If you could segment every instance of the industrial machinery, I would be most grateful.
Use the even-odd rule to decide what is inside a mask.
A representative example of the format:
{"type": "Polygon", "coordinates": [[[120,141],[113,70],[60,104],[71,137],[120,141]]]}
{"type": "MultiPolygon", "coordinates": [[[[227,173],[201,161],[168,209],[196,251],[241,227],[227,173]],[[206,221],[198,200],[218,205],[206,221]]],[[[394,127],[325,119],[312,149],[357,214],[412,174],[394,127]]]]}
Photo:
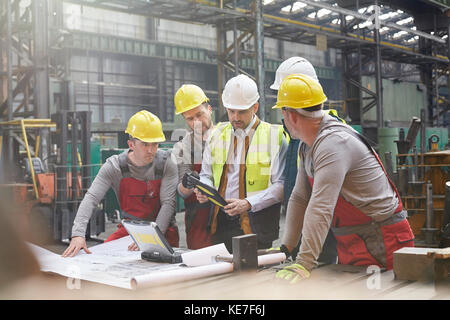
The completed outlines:
{"type": "MultiPolygon", "coordinates": [[[[16,131],[21,130],[24,144],[20,146],[26,150],[26,157],[17,160],[22,162],[23,166],[22,177],[17,177],[14,183],[2,186],[14,190],[16,204],[25,210],[26,222],[31,233],[30,239],[38,242],[63,241],[70,239],[73,221],[80,203],[97,172],[101,163],[91,165],[91,147],[90,112],[84,111],[77,112],[61,111],[52,115],[50,119],[19,120],[0,123],[2,130],[16,131]],[[52,151],[46,166],[41,159],[37,157],[39,145],[39,135],[35,140],[34,153],[28,142],[28,131],[43,128],[43,127],[52,128],[50,138],[52,151]]],[[[88,226],[86,237],[90,239],[94,239],[105,230],[105,222],[103,210],[98,207],[93,214],[88,226]]]]}
{"type": "Polygon", "coordinates": [[[394,177],[404,205],[408,212],[408,218],[413,232],[416,238],[415,247],[450,247],[450,175],[448,171],[450,164],[450,150],[438,150],[439,136],[433,133],[428,139],[428,150],[426,146],[424,112],[421,119],[414,117],[412,121],[406,137],[404,131],[400,128],[399,140],[395,141],[398,149],[397,162],[397,171],[394,177]],[[419,142],[419,151],[416,145],[416,138],[419,133],[419,142]]]}

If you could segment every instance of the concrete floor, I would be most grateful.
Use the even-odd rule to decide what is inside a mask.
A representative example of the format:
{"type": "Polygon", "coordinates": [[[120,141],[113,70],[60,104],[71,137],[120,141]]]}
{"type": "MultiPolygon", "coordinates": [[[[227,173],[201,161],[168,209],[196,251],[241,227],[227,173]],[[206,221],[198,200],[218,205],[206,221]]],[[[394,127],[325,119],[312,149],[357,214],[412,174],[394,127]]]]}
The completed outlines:
{"type": "MultiPolygon", "coordinates": [[[[176,213],[176,219],[179,230],[180,242],[180,248],[187,248],[186,239],[184,219],[184,211],[176,213]]],[[[105,231],[98,236],[99,240],[104,240],[112,233],[117,229],[118,222],[112,222],[106,219],[105,227],[105,231]]],[[[46,249],[58,254],[62,254],[67,247],[69,243],[56,243],[41,245],[46,249]]],[[[281,237],[284,227],[284,215],[282,215],[280,222],[280,235],[281,237]]],[[[100,244],[101,242],[97,241],[89,240],[87,242],[88,247],[100,244]]],[[[277,239],[273,244],[274,247],[281,245],[281,240],[277,239]]]]}

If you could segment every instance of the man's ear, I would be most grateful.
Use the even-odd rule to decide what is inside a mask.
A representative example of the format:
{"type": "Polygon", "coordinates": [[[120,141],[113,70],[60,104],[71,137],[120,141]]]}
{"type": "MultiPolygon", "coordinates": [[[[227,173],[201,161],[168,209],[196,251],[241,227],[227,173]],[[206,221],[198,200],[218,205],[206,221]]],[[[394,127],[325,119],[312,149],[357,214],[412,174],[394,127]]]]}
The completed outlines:
{"type": "Polygon", "coordinates": [[[254,108],[254,113],[256,114],[259,108],[259,104],[260,103],[256,102],[253,108],[254,108]]]}
{"type": "Polygon", "coordinates": [[[295,110],[291,110],[287,112],[289,117],[290,117],[290,120],[292,124],[297,125],[299,120],[299,115],[295,110]]]}
{"type": "Polygon", "coordinates": [[[134,142],[132,140],[128,140],[127,142],[129,149],[133,150],[134,148],[134,142]]]}

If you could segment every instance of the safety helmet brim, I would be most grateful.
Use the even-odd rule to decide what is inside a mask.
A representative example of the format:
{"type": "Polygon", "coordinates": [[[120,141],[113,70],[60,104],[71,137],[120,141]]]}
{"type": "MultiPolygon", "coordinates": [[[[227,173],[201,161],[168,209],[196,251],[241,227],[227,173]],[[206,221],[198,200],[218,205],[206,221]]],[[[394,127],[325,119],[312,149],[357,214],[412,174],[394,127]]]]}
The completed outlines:
{"type": "Polygon", "coordinates": [[[276,104],[273,109],[286,107],[296,109],[302,109],[319,105],[327,101],[327,98],[323,91],[322,86],[314,79],[304,74],[293,74],[285,78],[281,84],[278,92],[276,104]]]}

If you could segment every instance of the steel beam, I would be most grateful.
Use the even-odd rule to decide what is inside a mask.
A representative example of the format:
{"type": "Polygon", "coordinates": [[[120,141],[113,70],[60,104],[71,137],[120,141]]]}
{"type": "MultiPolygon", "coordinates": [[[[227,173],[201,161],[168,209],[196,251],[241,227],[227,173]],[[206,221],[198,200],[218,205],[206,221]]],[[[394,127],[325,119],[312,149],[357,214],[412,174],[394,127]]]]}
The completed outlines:
{"type": "Polygon", "coordinates": [[[375,71],[376,75],[377,111],[377,122],[378,128],[384,128],[383,105],[383,97],[382,76],[381,74],[382,70],[382,66],[380,44],[380,34],[379,29],[380,25],[378,0],[375,0],[374,4],[375,12],[375,16],[374,18],[375,22],[375,26],[374,30],[376,47],[375,52],[375,71]]]}
{"type": "MultiPolygon", "coordinates": [[[[299,0],[299,2],[302,2],[311,6],[327,9],[331,11],[341,13],[347,15],[349,15],[362,20],[367,21],[371,20],[371,16],[367,16],[354,11],[342,8],[338,6],[333,6],[319,2],[316,2],[308,0],[299,0]]],[[[441,43],[445,43],[445,40],[427,33],[416,30],[410,29],[397,24],[381,20],[379,24],[398,30],[403,31],[441,43]]],[[[377,7],[378,5],[378,0],[373,1],[377,7]]]]}
{"type": "MultiPolygon", "coordinates": [[[[35,70],[34,103],[34,114],[36,118],[45,119],[50,118],[49,101],[49,79],[48,66],[49,62],[48,49],[48,9],[46,0],[32,0],[33,24],[33,37],[34,41],[33,60],[35,70]]],[[[41,142],[40,155],[44,162],[49,158],[50,149],[49,142],[49,129],[41,129],[40,135],[41,137],[41,142]]]]}
{"type": "Polygon", "coordinates": [[[259,100],[259,118],[264,121],[266,112],[265,107],[265,88],[264,73],[265,75],[264,66],[264,36],[263,13],[263,5],[262,0],[255,0],[255,20],[256,24],[255,33],[255,40],[256,62],[256,81],[258,88],[260,97],[259,100]]]}

